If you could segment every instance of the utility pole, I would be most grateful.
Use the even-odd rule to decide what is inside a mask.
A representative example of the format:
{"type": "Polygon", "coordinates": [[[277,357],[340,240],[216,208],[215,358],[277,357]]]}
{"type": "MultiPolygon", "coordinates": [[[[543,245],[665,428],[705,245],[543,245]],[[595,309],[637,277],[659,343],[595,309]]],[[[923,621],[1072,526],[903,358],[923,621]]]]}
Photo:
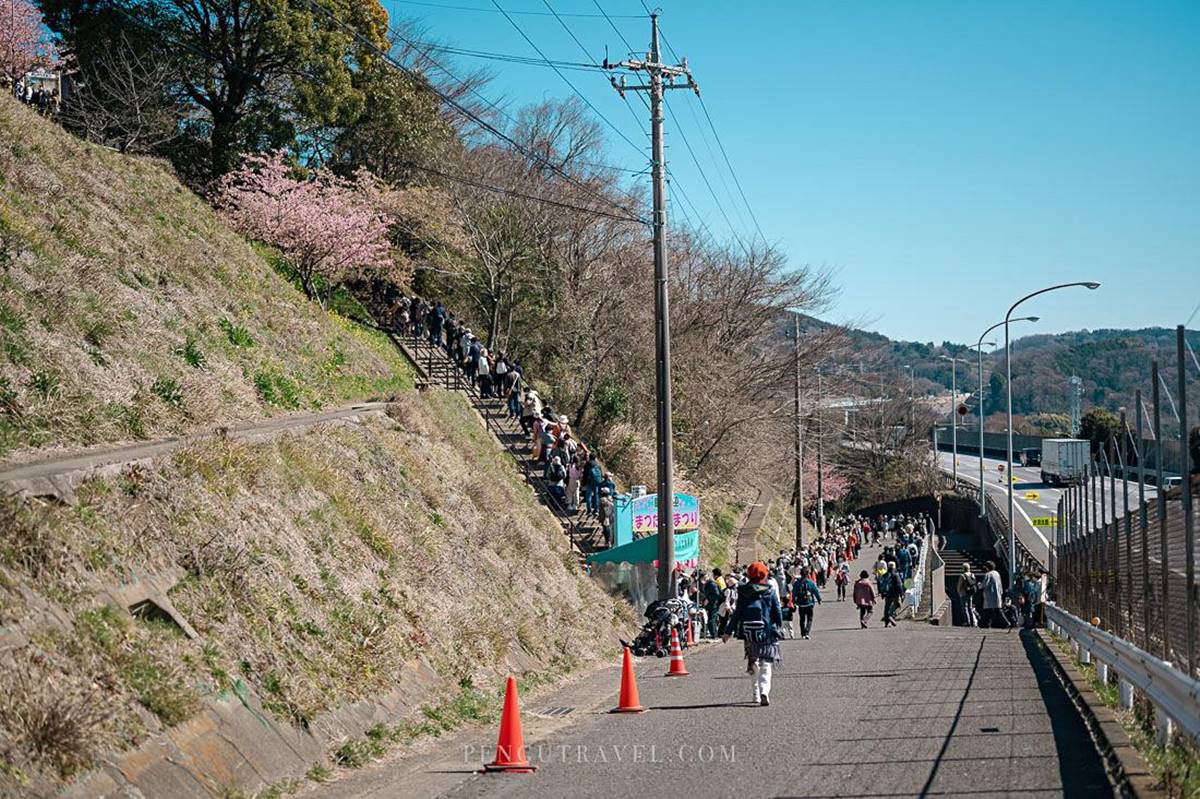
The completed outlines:
{"type": "Polygon", "coordinates": [[[1069,395],[1070,403],[1069,407],[1070,419],[1070,432],[1072,437],[1078,437],[1081,427],[1082,386],[1083,382],[1081,378],[1073,375],[1069,379],[1070,388],[1069,395]]]}
{"type": "Polygon", "coordinates": [[[796,529],[795,542],[797,551],[803,550],[806,545],[803,523],[803,475],[802,471],[803,455],[803,429],[800,369],[800,317],[798,311],[794,316],[794,354],[795,382],[794,389],[795,437],[795,495],[796,499],[795,516],[796,529]]]}
{"type": "Polygon", "coordinates": [[[816,413],[817,423],[817,522],[818,536],[823,538],[825,531],[823,473],[822,441],[823,435],[822,412],[822,374],[818,368],[817,373],[817,384],[818,388],[816,413]]]}
{"type": "Polygon", "coordinates": [[[655,283],[656,383],[657,391],[657,483],[658,541],[658,595],[661,600],[671,598],[676,594],[673,515],[674,509],[669,304],[666,236],[667,224],[665,202],[665,157],[663,135],[663,96],[666,89],[689,89],[699,94],[699,89],[692,77],[686,61],[674,66],[661,63],[657,14],[651,12],[651,37],[649,53],[646,60],[631,59],[615,64],[604,63],[605,69],[621,69],[649,75],[649,84],[627,85],[624,77],[610,79],[614,87],[623,98],[626,91],[647,91],[650,97],[652,154],[653,212],[652,218],[655,283]],[[676,78],[684,78],[687,83],[676,85],[676,78]]]}

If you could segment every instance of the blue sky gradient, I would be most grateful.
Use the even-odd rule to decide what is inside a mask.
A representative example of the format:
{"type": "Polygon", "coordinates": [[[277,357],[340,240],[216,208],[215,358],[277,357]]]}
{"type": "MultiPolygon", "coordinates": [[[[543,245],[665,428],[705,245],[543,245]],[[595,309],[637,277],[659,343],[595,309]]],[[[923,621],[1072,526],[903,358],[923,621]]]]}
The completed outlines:
{"type": "MultiPolygon", "coordinates": [[[[718,130],[765,235],[784,249],[792,261],[837,269],[840,294],[827,319],[856,322],[895,338],[973,341],[1017,296],[1052,283],[1091,278],[1105,284],[1098,292],[1071,291],[1039,298],[1027,311],[1042,316],[1038,333],[1081,328],[1171,326],[1185,321],[1200,301],[1200,2],[922,0],[918,2],[685,2],[661,2],[663,34],[679,56],[688,56],[718,130]]],[[[667,125],[670,168],[705,222],[717,236],[755,235],[694,98],[676,91],[667,125]],[[679,136],[683,129],[733,226],[727,226],[679,136]]],[[[503,15],[383,0],[390,12],[422,21],[431,37],[460,47],[537,56],[503,15]]],[[[572,92],[549,68],[496,64],[488,95],[514,105],[572,92]]],[[[500,0],[513,17],[550,58],[582,62],[584,53],[537,0],[500,0]]],[[[567,73],[591,103],[636,143],[645,141],[635,119],[600,74],[567,73]]],[[[563,19],[592,54],[622,57],[626,48],[605,19],[595,16],[563,19]]],[[[612,20],[634,47],[646,46],[649,25],[639,0],[600,0],[611,15],[643,15],[612,20]]],[[[610,161],[640,169],[646,157],[610,131],[610,161]]],[[[560,13],[599,14],[590,0],[552,3],[560,13]]],[[[430,0],[448,5],[494,8],[488,0],[430,0]]]]}

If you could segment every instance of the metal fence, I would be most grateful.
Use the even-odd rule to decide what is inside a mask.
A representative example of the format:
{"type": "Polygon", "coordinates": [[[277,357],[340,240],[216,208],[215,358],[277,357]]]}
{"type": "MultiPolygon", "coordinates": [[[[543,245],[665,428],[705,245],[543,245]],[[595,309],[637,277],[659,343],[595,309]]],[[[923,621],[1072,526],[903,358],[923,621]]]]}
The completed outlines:
{"type": "Polygon", "coordinates": [[[1137,397],[1136,437],[1124,417],[1120,429],[1097,449],[1082,478],[1066,490],[1060,498],[1051,561],[1056,602],[1066,611],[1087,620],[1098,619],[1098,626],[1193,677],[1200,675],[1197,660],[1200,635],[1195,560],[1195,505],[1200,479],[1196,474],[1173,487],[1163,477],[1170,457],[1176,457],[1180,474],[1188,475],[1196,469],[1188,450],[1188,412],[1184,330],[1178,327],[1178,393],[1171,405],[1175,434],[1164,425],[1158,387],[1166,387],[1155,361],[1151,367],[1152,399],[1147,409],[1137,397]],[[1147,440],[1140,435],[1143,418],[1148,421],[1154,438],[1147,440]],[[1153,497],[1145,498],[1150,480],[1161,487],[1153,497]],[[1171,435],[1178,435],[1171,455],[1167,446],[1171,435]]]}
{"type": "MultiPolygon", "coordinates": [[[[1102,521],[1091,522],[1087,497],[1101,483],[1116,482],[1113,477],[1091,476],[1069,492],[1060,505],[1054,553],[1055,594],[1058,604],[1070,612],[1085,619],[1099,618],[1101,627],[1197,677],[1197,645],[1200,641],[1200,629],[1197,625],[1197,589],[1195,577],[1194,530],[1189,522],[1184,493],[1180,488],[1137,504],[1136,499],[1125,512],[1126,489],[1096,491],[1100,497],[1118,496],[1120,504],[1115,514],[1108,508],[1102,521]]],[[[1197,486],[1191,487],[1194,505],[1197,486]]]]}

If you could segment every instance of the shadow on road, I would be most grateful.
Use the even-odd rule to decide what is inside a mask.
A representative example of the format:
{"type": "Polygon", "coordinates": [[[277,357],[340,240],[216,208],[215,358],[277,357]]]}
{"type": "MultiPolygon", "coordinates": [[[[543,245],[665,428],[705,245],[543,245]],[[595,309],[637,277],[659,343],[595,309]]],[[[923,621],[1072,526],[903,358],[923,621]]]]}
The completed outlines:
{"type": "Polygon", "coordinates": [[[649,710],[692,710],[726,708],[747,708],[751,707],[758,708],[758,704],[754,702],[746,701],[742,702],[713,703],[705,704],[675,705],[655,706],[651,706],[649,710]]]}
{"type": "Polygon", "coordinates": [[[1112,796],[1113,792],[1102,761],[1084,721],[1060,682],[1038,640],[1033,631],[1023,630],[1021,636],[1024,650],[1036,677],[1039,689],[1050,719],[1059,765],[1064,797],[1079,799],[1089,797],[1112,796]]]}

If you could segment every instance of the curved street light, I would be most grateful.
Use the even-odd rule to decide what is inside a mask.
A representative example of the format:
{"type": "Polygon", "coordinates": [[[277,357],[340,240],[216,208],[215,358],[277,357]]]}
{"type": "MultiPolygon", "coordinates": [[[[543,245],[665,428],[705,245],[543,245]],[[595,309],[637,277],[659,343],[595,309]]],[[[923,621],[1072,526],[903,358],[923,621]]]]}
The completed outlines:
{"type": "MultiPolygon", "coordinates": [[[[1005,338],[1007,411],[1007,449],[1008,467],[1011,471],[1013,451],[1012,407],[1010,325],[1012,314],[1021,304],[1034,297],[1057,290],[1073,287],[1082,287],[1092,290],[1099,288],[1100,283],[1092,281],[1080,281],[1051,286],[1028,294],[1013,303],[1006,314],[1004,322],[1005,338]]],[[[1008,535],[1010,587],[1016,583],[1016,565],[1013,482],[1010,475],[1007,491],[1008,505],[1008,535]]]]}
{"type": "MultiPolygon", "coordinates": [[[[986,514],[985,487],[984,482],[984,425],[983,404],[984,390],[982,348],[984,344],[994,347],[996,342],[983,342],[984,337],[994,330],[1004,325],[1003,321],[991,326],[982,333],[977,344],[972,346],[978,351],[979,407],[979,449],[978,453],[980,490],[979,505],[979,518],[984,518],[986,514]]],[[[1040,317],[1034,316],[1016,318],[1010,321],[1019,321],[1038,322],[1040,317]]]]}

